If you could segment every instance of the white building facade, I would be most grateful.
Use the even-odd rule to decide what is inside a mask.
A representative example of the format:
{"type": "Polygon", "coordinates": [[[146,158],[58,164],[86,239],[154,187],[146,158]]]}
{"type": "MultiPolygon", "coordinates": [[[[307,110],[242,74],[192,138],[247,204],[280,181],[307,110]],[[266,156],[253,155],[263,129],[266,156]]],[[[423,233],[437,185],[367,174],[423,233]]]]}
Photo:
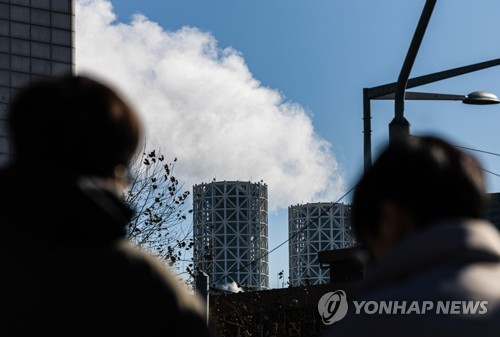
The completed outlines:
{"type": "Polygon", "coordinates": [[[322,268],[318,260],[318,252],[352,247],[355,243],[350,221],[350,214],[351,206],[343,203],[310,203],[301,205],[289,206],[288,211],[289,233],[289,281],[292,286],[298,286],[302,284],[326,284],[330,283],[330,273],[329,268],[322,268]]]}
{"type": "Polygon", "coordinates": [[[248,290],[264,290],[269,288],[268,239],[268,193],[267,184],[236,181],[227,181],[217,182],[198,184],[193,187],[193,216],[194,266],[209,275],[210,284],[218,288],[222,288],[234,282],[248,290]]]}

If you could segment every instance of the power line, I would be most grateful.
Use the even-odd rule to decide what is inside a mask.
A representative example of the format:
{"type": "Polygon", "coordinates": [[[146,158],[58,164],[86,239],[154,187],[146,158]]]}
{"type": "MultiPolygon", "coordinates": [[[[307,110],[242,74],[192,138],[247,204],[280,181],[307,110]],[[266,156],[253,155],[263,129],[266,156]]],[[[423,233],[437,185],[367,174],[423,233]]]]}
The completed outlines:
{"type": "MultiPolygon", "coordinates": [[[[461,146],[453,144],[452,145],[458,148],[464,149],[466,150],[478,152],[492,155],[496,156],[500,156],[500,154],[498,153],[491,152],[477,149],[461,146]]],[[[495,173],[491,171],[481,168],[484,172],[491,174],[495,176],[500,177],[500,174],[495,173]]]]}
{"type": "MultiPolygon", "coordinates": [[[[455,145],[454,145],[455,147],[471,151],[473,151],[488,154],[496,156],[500,156],[500,154],[492,152],[481,150],[455,145]]],[[[481,168],[484,172],[491,174],[495,176],[500,177],[500,174],[495,173],[491,171],[481,168]]]]}
{"type": "Polygon", "coordinates": [[[492,152],[470,148],[456,145],[454,145],[455,147],[464,149],[472,151],[479,152],[492,155],[499,156],[500,156],[500,154],[492,152]]]}
{"type": "Polygon", "coordinates": [[[500,177],[500,174],[497,174],[493,172],[487,170],[483,168],[482,170],[490,174],[494,175],[498,177],[500,177]]]}

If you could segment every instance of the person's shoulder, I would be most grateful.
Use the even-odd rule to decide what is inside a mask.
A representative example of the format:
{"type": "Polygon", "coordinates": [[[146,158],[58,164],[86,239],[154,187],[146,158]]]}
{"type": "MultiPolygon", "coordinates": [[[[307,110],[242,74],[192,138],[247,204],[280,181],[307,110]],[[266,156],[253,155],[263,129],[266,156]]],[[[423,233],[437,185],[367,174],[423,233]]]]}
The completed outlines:
{"type": "Polygon", "coordinates": [[[188,310],[193,310],[199,312],[203,311],[202,303],[198,295],[193,294],[189,292],[188,288],[183,281],[175,275],[172,269],[158,258],[143,250],[134,246],[125,240],[120,240],[117,244],[117,248],[124,256],[127,261],[128,266],[133,269],[136,274],[143,279],[142,282],[148,282],[151,291],[156,291],[160,299],[163,296],[169,297],[169,301],[174,301],[180,309],[185,308],[188,310]]]}
{"type": "Polygon", "coordinates": [[[114,247],[118,253],[122,255],[125,260],[125,264],[136,272],[139,273],[143,273],[151,279],[161,283],[163,283],[172,287],[179,288],[185,291],[186,287],[175,277],[171,268],[160,260],[160,258],[156,257],[144,250],[133,245],[125,239],[121,239],[115,243],[114,247]]]}
{"type": "Polygon", "coordinates": [[[150,309],[155,311],[154,316],[159,318],[164,322],[169,322],[178,326],[190,327],[193,336],[210,336],[207,326],[206,317],[206,309],[202,300],[198,295],[189,291],[187,286],[176,276],[171,268],[166,265],[158,258],[141,249],[134,246],[125,240],[121,240],[117,243],[115,248],[126,262],[126,268],[130,268],[129,274],[131,279],[127,281],[136,283],[138,289],[140,289],[141,295],[147,298],[150,309]]]}

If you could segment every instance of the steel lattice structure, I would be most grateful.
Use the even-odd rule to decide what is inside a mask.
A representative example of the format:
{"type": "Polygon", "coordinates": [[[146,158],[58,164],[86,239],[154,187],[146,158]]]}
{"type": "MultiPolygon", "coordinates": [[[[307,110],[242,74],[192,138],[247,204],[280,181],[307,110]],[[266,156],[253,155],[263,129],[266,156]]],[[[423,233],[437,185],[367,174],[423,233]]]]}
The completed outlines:
{"type": "Polygon", "coordinates": [[[292,286],[297,286],[304,283],[317,284],[325,284],[330,282],[329,269],[325,268],[321,268],[318,258],[318,252],[322,251],[346,248],[353,246],[355,242],[350,223],[350,205],[339,203],[311,203],[301,205],[289,206],[288,211],[289,233],[290,238],[289,243],[289,272],[290,282],[292,286]]]}
{"type": "Polygon", "coordinates": [[[266,184],[235,181],[216,182],[193,185],[193,215],[194,265],[209,275],[211,283],[218,287],[234,282],[253,290],[263,290],[269,288],[268,244],[268,192],[266,184]]]}

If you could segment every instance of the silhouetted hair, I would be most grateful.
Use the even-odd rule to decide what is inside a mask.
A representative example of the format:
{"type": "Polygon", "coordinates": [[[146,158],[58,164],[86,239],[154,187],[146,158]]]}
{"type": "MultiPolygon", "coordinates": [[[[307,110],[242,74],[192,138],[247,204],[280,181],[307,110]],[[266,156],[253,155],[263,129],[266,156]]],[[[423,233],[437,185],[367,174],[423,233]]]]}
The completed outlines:
{"type": "Polygon", "coordinates": [[[410,136],[391,142],[381,153],[370,169],[362,176],[355,190],[352,205],[352,224],[359,239],[367,236],[377,236],[381,219],[380,208],[381,202],[389,201],[406,210],[414,217],[417,227],[423,227],[442,219],[453,217],[484,217],[488,202],[488,196],[486,192],[483,172],[479,162],[473,157],[440,138],[429,136],[418,137],[410,136]]]}
{"type": "Polygon", "coordinates": [[[49,165],[74,175],[83,175],[110,176],[117,165],[128,166],[138,147],[140,134],[140,123],[135,111],[111,87],[89,77],[69,75],[59,78],[35,82],[21,91],[13,100],[9,113],[10,128],[14,139],[15,160],[23,165],[49,165]]]}

